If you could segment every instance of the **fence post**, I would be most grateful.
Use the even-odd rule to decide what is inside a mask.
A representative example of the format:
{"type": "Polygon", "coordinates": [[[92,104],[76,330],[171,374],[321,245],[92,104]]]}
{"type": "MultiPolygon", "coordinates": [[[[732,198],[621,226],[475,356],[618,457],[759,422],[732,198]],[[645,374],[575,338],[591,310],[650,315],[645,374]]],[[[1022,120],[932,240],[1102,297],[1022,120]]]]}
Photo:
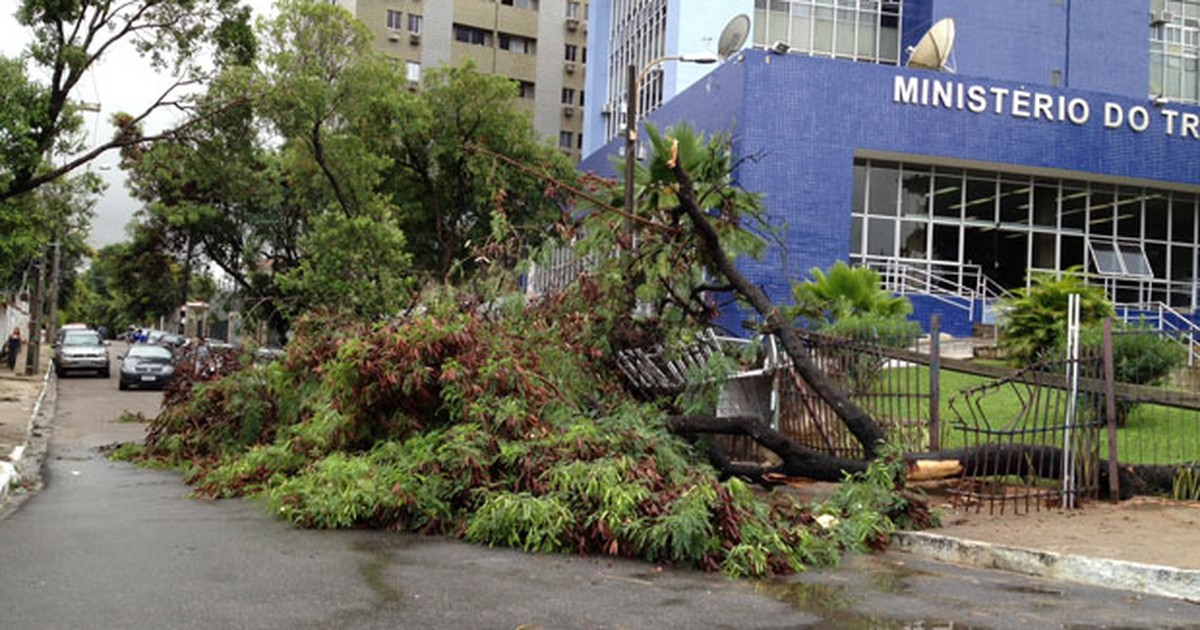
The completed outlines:
{"type": "Polygon", "coordinates": [[[929,375],[930,401],[929,422],[930,428],[929,447],[932,452],[940,451],[940,315],[935,313],[931,316],[930,325],[930,352],[929,375]]]}
{"type": "Polygon", "coordinates": [[[1105,390],[1105,403],[1108,445],[1108,469],[1110,497],[1112,502],[1118,502],[1120,496],[1118,451],[1117,440],[1115,398],[1115,372],[1113,352],[1113,323],[1112,318],[1105,318],[1103,322],[1103,336],[1102,347],[1105,390]]]}

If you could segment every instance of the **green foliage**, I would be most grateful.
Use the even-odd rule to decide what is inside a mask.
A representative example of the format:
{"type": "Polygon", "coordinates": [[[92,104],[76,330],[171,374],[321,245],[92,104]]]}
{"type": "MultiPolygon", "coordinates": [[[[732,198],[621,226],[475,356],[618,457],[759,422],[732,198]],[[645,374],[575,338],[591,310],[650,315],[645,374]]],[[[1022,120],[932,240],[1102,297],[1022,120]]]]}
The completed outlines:
{"type": "Polygon", "coordinates": [[[663,561],[699,564],[708,556],[720,549],[720,541],[714,532],[713,513],[717,506],[718,493],[715,485],[698,484],[686,488],[668,507],[666,513],[652,519],[633,532],[633,539],[648,559],[655,561],[663,561]]]}
{"type": "Polygon", "coordinates": [[[1173,480],[1172,487],[1171,498],[1175,500],[1192,501],[1196,501],[1200,500],[1200,471],[1193,467],[1182,466],[1177,469],[1175,480],[1173,480]]]}
{"type": "Polygon", "coordinates": [[[466,533],[467,540],[494,546],[498,544],[535,552],[563,552],[570,549],[569,532],[576,519],[569,509],[555,496],[537,497],[527,494],[500,493],[490,496],[468,522],[466,533]]]}
{"type": "MultiPolygon", "coordinates": [[[[192,103],[204,116],[184,134],[122,154],[134,190],[147,204],[139,222],[152,230],[157,249],[173,261],[204,257],[229,277],[243,303],[254,305],[245,314],[283,334],[297,316],[315,308],[336,308],[363,319],[390,316],[409,307],[414,287],[425,278],[469,277],[490,263],[511,266],[546,235],[545,226],[560,217],[567,201],[528,169],[569,180],[573,169],[568,160],[536,134],[511,81],[465,68],[427,70],[421,91],[412,93],[400,68],[372,48],[370,32],[345,10],[328,3],[288,0],[260,28],[261,46],[253,51],[232,50],[232,61],[192,103]]],[[[228,32],[241,37],[236,23],[228,32]]]]}
{"type": "Polygon", "coordinates": [[[903,490],[906,466],[898,447],[890,447],[868,465],[867,472],[847,477],[833,497],[817,508],[818,512],[835,516],[838,520],[830,531],[844,548],[859,551],[884,548],[893,532],[898,528],[913,529],[936,525],[936,518],[918,506],[909,492],[903,490]]]}
{"type": "Polygon", "coordinates": [[[821,328],[821,333],[837,337],[895,348],[910,347],[921,334],[920,325],[916,322],[892,315],[881,313],[868,312],[866,313],[855,313],[836,320],[821,328]]]}
{"type": "Polygon", "coordinates": [[[119,445],[108,454],[109,458],[118,461],[132,461],[143,456],[145,452],[145,447],[134,443],[125,443],[119,445]]]}
{"type": "MultiPolygon", "coordinates": [[[[1139,326],[1121,326],[1117,327],[1112,336],[1114,374],[1115,382],[1140,385],[1156,385],[1164,383],[1171,372],[1182,365],[1186,358],[1186,348],[1179,340],[1139,326]]],[[[1101,326],[1093,326],[1082,331],[1080,335],[1081,353],[1090,356],[1100,356],[1103,344],[1103,331],[1101,326]]],[[[1066,350],[1060,345],[1059,350],[1066,350]]]]}
{"type": "Polygon", "coordinates": [[[322,304],[360,318],[373,319],[395,314],[407,305],[413,283],[406,273],[411,267],[405,239],[393,223],[367,216],[348,218],[341,214],[331,213],[316,217],[309,232],[297,243],[307,254],[296,267],[280,275],[276,279],[283,293],[300,305],[322,304]]]}
{"type": "MultiPolygon", "coordinates": [[[[1152,329],[1120,324],[1112,336],[1112,349],[1114,373],[1114,380],[1118,383],[1141,385],[1162,385],[1172,372],[1184,364],[1188,351],[1180,340],[1163,335],[1152,329]]],[[[1094,325],[1083,330],[1080,335],[1081,357],[1101,357],[1103,349],[1103,330],[1101,326],[1094,325]]],[[[1135,401],[1118,398],[1115,405],[1115,422],[1120,427],[1125,427],[1133,411],[1139,404],[1135,401]]],[[[1065,356],[1065,339],[1056,350],[1060,356],[1065,356]]]]}
{"type": "MultiPolygon", "coordinates": [[[[679,330],[672,324],[686,323],[685,329],[708,326],[721,307],[706,290],[720,275],[713,262],[694,244],[692,221],[680,210],[677,185],[669,165],[676,160],[695,178],[697,202],[706,209],[725,254],[730,258],[759,255],[778,230],[767,223],[760,197],[737,186],[732,179],[733,163],[728,135],[716,134],[706,137],[684,123],[663,132],[650,125],[645,129],[653,150],[649,160],[635,167],[635,208],[624,217],[606,209],[596,209],[584,217],[583,226],[567,225],[566,234],[576,237],[574,248],[578,255],[596,262],[592,272],[603,298],[620,301],[613,311],[626,316],[636,300],[638,319],[623,322],[613,343],[620,345],[644,345],[642,322],[657,324],[657,330],[679,330]],[[624,251],[626,255],[612,256],[613,251],[624,251]]],[[[585,181],[586,188],[599,190],[599,182],[585,181]]],[[[620,205],[619,188],[612,204],[620,205]]]]}
{"type": "Polygon", "coordinates": [[[667,431],[662,410],[630,401],[606,367],[604,319],[597,312],[580,311],[570,295],[521,311],[484,311],[452,294],[429,294],[420,311],[388,325],[368,326],[315,316],[301,320],[285,359],[260,368],[251,366],[169,397],[167,408],[152,422],[143,459],[188,467],[197,496],[260,496],[272,513],[299,526],[321,528],[375,527],[455,534],[477,542],[545,552],[573,551],[644,558],[743,575],[787,573],[837,561],[843,542],[817,526],[805,508],[785,498],[756,493],[737,480],[722,483],[689,444],[667,431]]]}
{"type": "Polygon", "coordinates": [[[1058,277],[1047,272],[1032,275],[1030,287],[1016,290],[1011,298],[1001,301],[1000,308],[1003,314],[999,322],[1000,345],[1014,364],[1027,364],[1037,360],[1046,352],[1058,348],[1065,338],[1068,300],[1071,294],[1080,294],[1080,324],[1086,326],[1097,323],[1105,318],[1114,316],[1115,312],[1100,286],[1086,284],[1077,268],[1071,268],[1058,277]]]}
{"type": "MultiPolygon", "coordinates": [[[[199,54],[210,41],[214,30],[224,30],[220,50],[251,49],[245,30],[235,27],[248,21],[250,14],[231,0],[162,0],[146,3],[114,3],[107,0],[18,0],[14,17],[27,31],[30,42],[22,57],[32,65],[34,75],[46,77],[44,86],[27,80],[19,63],[4,60],[0,65],[0,79],[5,87],[4,102],[0,103],[0,150],[0,204],[60,179],[68,170],[53,170],[42,163],[46,154],[78,155],[85,149],[77,92],[80,82],[109,52],[129,45],[155,68],[172,70],[172,76],[187,77],[201,76],[206,55],[199,54]]],[[[102,144],[102,148],[119,148],[133,139],[122,134],[102,144]]],[[[147,102],[150,110],[163,105],[164,100],[147,102]]],[[[91,160],[85,157],[76,167],[91,160]]]]}
{"type": "Polygon", "coordinates": [[[842,261],[838,261],[827,272],[815,267],[810,270],[810,279],[792,286],[793,305],[785,311],[788,317],[793,319],[800,318],[819,329],[852,317],[862,317],[867,318],[862,325],[866,326],[872,323],[890,319],[902,319],[913,310],[907,298],[893,295],[882,289],[878,273],[868,267],[851,267],[842,261]]]}

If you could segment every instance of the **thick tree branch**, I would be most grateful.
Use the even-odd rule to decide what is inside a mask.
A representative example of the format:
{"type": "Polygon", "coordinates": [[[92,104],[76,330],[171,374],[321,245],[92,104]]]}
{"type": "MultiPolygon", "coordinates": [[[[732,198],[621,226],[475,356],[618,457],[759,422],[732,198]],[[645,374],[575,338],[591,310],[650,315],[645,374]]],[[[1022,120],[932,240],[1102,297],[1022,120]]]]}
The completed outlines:
{"type": "Polygon", "coordinates": [[[862,446],[867,459],[874,458],[878,447],[887,440],[885,434],[865,411],[840,392],[829,379],[808,357],[803,343],[764,292],[744,277],[725,253],[717,233],[696,198],[692,179],[676,159],[670,166],[679,184],[678,196],[681,207],[691,219],[698,244],[716,267],[759,314],[766,319],[767,331],[778,337],[796,369],[815,393],[830,405],[862,446]]]}

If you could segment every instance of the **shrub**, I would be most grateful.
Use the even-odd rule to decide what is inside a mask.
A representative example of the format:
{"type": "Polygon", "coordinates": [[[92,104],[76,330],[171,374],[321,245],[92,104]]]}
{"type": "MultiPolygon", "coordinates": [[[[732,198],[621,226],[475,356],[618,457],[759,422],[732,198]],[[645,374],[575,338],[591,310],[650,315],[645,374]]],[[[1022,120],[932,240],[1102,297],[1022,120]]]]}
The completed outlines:
{"type": "Polygon", "coordinates": [[[1003,314],[999,321],[1000,345],[1011,361],[1019,365],[1029,364],[1042,358],[1045,353],[1060,346],[1065,338],[1068,301],[1070,294],[1080,294],[1080,324],[1086,326],[1116,315],[1113,306],[1107,299],[1101,287],[1085,284],[1077,266],[1065,271],[1061,277],[1048,273],[1033,274],[1030,287],[1016,290],[1010,298],[1001,301],[1000,308],[1003,314]]]}
{"type": "Polygon", "coordinates": [[[825,325],[858,315],[869,315],[887,319],[902,319],[912,311],[911,303],[904,296],[896,296],[882,289],[879,274],[867,267],[851,267],[839,260],[827,273],[816,267],[810,270],[811,279],[792,286],[794,305],[784,312],[792,319],[800,318],[807,321],[809,325],[819,329],[825,325]]]}
{"type": "MultiPolygon", "coordinates": [[[[1114,380],[1118,383],[1138,385],[1159,385],[1166,381],[1171,372],[1182,365],[1186,358],[1186,349],[1179,341],[1151,330],[1134,326],[1114,331],[1112,338],[1114,380]]],[[[1081,356],[1100,357],[1103,349],[1103,331],[1101,327],[1093,326],[1082,331],[1080,335],[1081,356]]],[[[1118,398],[1115,407],[1116,424],[1124,427],[1138,402],[1118,398]]],[[[1057,350],[1065,354],[1065,347],[1061,344],[1057,350]]]]}

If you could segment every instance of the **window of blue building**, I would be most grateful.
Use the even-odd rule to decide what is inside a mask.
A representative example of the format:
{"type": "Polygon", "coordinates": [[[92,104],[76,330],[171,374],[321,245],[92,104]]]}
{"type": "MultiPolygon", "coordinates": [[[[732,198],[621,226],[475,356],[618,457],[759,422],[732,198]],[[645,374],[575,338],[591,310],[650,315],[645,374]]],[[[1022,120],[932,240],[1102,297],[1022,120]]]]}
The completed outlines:
{"type": "Polygon", "coordinates": [[[780,42],[787,44],[792,52],[811,55],[850,59],[858,61],[896,65],[900,58],[900,30],[902,3],[884,0],[756,0],[753,45],[758,48],[769,48],[780,42]]]}
{"type": "Polygon", "coordinates": [[[1058,272],[1079,265],[1090,279],[1104,285],[1114,300],[1124,303],[1162,302],[1176,307],[1195,308],[1197,286],[1197,194],[1156,188],[877,160],[855,160],[850,252],[853,262],[881,269],[912,268],[934,283],[944,281],[967,285],[988,283],[1009,289],[1026,286],[1030,271],[1058,272]]]}

